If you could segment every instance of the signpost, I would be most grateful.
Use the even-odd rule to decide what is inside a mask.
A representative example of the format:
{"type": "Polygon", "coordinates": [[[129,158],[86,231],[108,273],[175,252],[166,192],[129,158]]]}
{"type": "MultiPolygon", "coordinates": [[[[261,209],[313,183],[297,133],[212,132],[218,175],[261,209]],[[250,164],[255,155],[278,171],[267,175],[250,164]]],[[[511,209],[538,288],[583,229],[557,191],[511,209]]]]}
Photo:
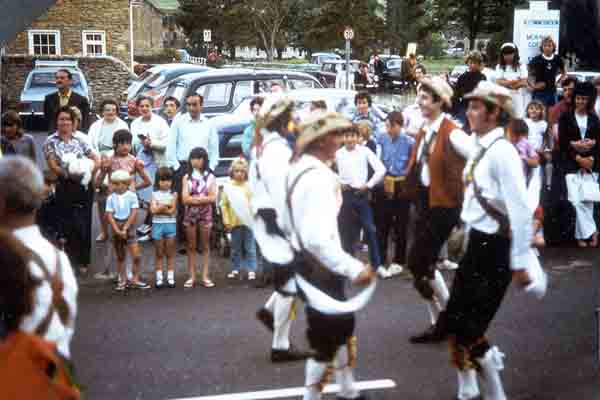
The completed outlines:
{"type": "Polygon", "coordinates": [[[551,36],[554,40],[557,46],[558,52],[559,39],[560,17],[560,10],[549,10],[547,1],[530,1],[529,9],[523,9],[515,10],[514,17],[514,25],[513,40],[519,50],[521,60],[528,64],[532,58],[539,54],[541,41],[545,36],[551,36]]]}
{"type": "Polygon", "coordinates": [[[204,42],[209,43],[211,42],[211,30],[204,30],[203,32],[203,36],[204,42]]]}
{"type": "Polygon", "coordinates": [[[351,44],[351,40],[353,40],[354,36],[354,32],[352,28],[350,27],[346,27],[344,31],[344,37],[346,41],[345,49],[346,55],[346,90],[350,89],[349,85],[350,63],[351,44]]]}

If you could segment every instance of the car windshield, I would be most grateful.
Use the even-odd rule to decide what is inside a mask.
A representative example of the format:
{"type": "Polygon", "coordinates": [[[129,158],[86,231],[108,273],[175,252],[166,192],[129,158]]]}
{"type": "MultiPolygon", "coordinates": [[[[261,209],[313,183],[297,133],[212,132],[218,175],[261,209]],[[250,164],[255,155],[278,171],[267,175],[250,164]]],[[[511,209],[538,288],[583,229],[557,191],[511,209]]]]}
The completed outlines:
{"type": "MultiPolygon", "coordinates": [[[[31,78],[29,86],[31,88],[55,88],[55,72],[34,72],[31,78]]],[[[84,89],[81,82],[81,76],[77,73],[73,73],[73,81],[72,88],[84,89]]]]}

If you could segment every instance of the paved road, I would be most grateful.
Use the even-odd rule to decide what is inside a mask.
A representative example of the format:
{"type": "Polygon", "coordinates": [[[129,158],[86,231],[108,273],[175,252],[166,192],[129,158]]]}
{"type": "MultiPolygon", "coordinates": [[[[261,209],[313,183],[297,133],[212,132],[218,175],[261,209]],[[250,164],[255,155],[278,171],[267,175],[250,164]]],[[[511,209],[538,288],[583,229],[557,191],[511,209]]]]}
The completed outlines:
{"type": "MultiPolygon", "coordinates": [[[[301,386],[303,382],[304,363],[273,365],[267,360],[271,336],[254,320],[254,314],[270,294],[270,290],[256,289],[246,281],[229,281],[224,278],[229,262],[215,254],[211,262],[217,287],[183,290],[185,256],[177,257],[177,288],[172,290],[116,293],[110,284],[87,278],[82,279],[76,335],[72,345],[72,352],[87,399],[170,399],[301,386]]],[[[595,358],[595,308],[598,303],[598,251],[567,248],[555,248],[544,251],[544,264],[552,279],[548,296],[540,302],[512,289],[490,331],[490,337],[506,354],[504,379],[509,398],[515,400],[600,399],[598,368],[595,358]]],[[[396,389],[373,392],[375,399],[453,399],[456,385],[446,346],[419,346],[408,344],[408,336],[424,328],[427,312],[407,278],[399,277],[381,282],[372,303],[358,315],[359,364],[356,377],[361,380],[391,378],[397,383],[396,389]]],[[[304,314],[302,310],[293,328],[293,340],[299,347],[306,346],[304,314]]],[[[107,263],[105,243],[94,246],[94,273],[107,263]]],[[[149,280],[153,264],[151,243],[145,243],[143,254],[143,268],[149,280]]],[[[38,142],[44,140],[44,135],[35,135],[38,142]]],[[[445,273],[447,280],[451,281],[451,273],[445,273]]]]}

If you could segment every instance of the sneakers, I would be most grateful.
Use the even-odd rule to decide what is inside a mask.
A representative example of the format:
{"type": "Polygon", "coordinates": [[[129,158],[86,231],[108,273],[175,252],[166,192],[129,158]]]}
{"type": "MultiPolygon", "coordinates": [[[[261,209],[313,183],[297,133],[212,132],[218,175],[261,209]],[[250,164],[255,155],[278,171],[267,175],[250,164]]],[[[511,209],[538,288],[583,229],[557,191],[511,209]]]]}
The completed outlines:
{"type": "Polygon", "coordinates": [[[138,227],[137,231],[138,235],[143,236],[151,234],[152,226],[147,224],[144,224],[139,227],[138,227]]]}
{"type": "Polygon", "coordinates": [[[93,278],[99,280],[113,280],[117,277],[115,273],[110,273],[109,271],[105,271],[103,272],[99,272],[93,275],[93,278]]]}
{"type": "Polygon", "coordinates": [[[139,243],[140,242],[146,242],[151,240],[151,235],[149,234],[144,234],[146,235],[141,236],[137,239],[139,243]]]}
{"type": "Polygon", "coordinates": [[[458,269],[458,264],[449,260],[450,259],[446,259],[439,261],[435,264],[439,270],[447,270],[449,271],[458,269]]]}
{"type": "Polygon", "coordinates": [[[391,263],[388,269],[388,271],[392,277],[393,276],[398,275],[402,273],[404,269],[403,266],[400,265],[396,263],[391,263]]]}
{"type": "Polygon", "coordinates": [[[248,273],[248,280],[254,280],[256,279],[256,275],[255,272],[251,271],[249,272],[248,273]]]}
{"type": "Polygon", "coordinates": [[[172,278],[167,280],[167,287],[172,289],[176,287],[176,284],[174,278],[172,278]]]}
{"type": "Polygon", "coordinates": [[[164,287],[164,281],[161,279],[157,279],[155,283],[155,287],[156,289],[160,289],[164,287]]]}
{"type": "Polygon", "coordinates": [[[376,272],[380,279],[388,279],[392,277],[392,275],[388,269],[387,269],[382,265],[377,268],[376,272]]]}
{"type": "Polygon", "coordinates": [[[235,279],[239,277],[239,271],[237,270],[232,270],[231,272],[227,274],[227,278],[231,279],[235,279]]]}
{"type": "Polygon", "coordinates": [[[129,286],[134,289],[138,289],[143,290],[151,288],[149,287],[151,286],[142,281],[134,281],[130,282],[129,286]]]}

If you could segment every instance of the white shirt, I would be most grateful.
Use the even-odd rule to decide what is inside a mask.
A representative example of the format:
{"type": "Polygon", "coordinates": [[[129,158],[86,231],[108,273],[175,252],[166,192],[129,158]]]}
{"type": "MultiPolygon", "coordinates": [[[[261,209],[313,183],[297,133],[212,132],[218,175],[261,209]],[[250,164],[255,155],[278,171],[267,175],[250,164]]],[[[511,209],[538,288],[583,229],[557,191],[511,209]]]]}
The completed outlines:
{"type": "Polygon", "coordinates": [[[407,133],[412,136],[416,136],[419,130],[424,126],[425,120],[422,115],[420,108],[417,104],[412,104],[406,107],[405,107],[402,113],[404,121],[404,128],[407,133]]]}
{"type": "MultiPolygon", "coordinates": [[[[512,81],[524,79],[528,79],[527,65],[521,64],[518,68],[514,68],[510,65],[506,65],[504,69],[499,65],[496,66],[495,76],[496,80],[500,80],[500,79],[512,81]]],[[[518,90],[510,89],[513,93],[518,90]]]]}
{"type": "Polygon", "coordinates": [[[172,122],[170,135],[167,147],[167,158],[171,167],[179,169],[179,161],[187,161],[191,150],[197,147],[202,147],[207,151],[209,160],[209,166],[213,171],[218,164],[219,160],[219,139],[217,131],[210,123],[208,119],[201,114],[198,119],[193,119],[189,113],[185,113],[178,117],[172,122]]]}
{"type": "Polygon", "coordinates": [[[588,120],[588,116],[587,114],[583,115],[579,115],[578,113],[574,113],[576,121],[580,131],[581,139],[584,139],[587,130],[588,120]]]}
{"type": "MultiPolygon", "coordinates": [[[[512,236],[511,245],[511,267],[514,271],[527,268],[526,262],[532,238],[532,213],[528,205],[528,194],[522,168],[522,162],[515,147],[506,140],[498,140],[485,154],[475,169],[474,176],[478,186],[482,191],[482,196],[501,212],[507,215],[510,222],[512,236]]],[[[468,226],[484,233],[493,234],[499,230],[499,224],[484,211],[474,194],[473,183],[466,187],[461,218],[468,226]]],[[[504,129],[496,128],[484,136],[475,138],[475,149],[464,170],[465,181],[474,159],[484,148],[488,148],[496,139],[504,136],[504,129]]]]}
{"type": "Polygon", "coordinates": [[[150,120],[146,121],[143,117],[139,117],[132,122],[131,127],[131,133],[136,139],[139,135],[143,135],[149,137],[151,141],[151,147],[155,163],[159,167],[168,166],[166,155],[166,151],[171,131],[166,121],[161,117],[155,114],[152,114],[150,120]]]}
{"type": "MultiPolygon", "coordinates": [[[[449,138],[450,142],[455,151],[464,158],[468,160],[473,148],[473,138],[468,135],[463,131],[459,129],[455,129],[450,133],[449,138]]],[[[424,138],[420,143],[417,152],[417,156],[416,161],[420,160],[425,142],[431,141],[433,134],[438,132],[444,119],[447,117],[443,112],[437,119],[432,122],[426,120],[423,128],[426,132],[424,138]]],[[[430,184],[430,174],[428,165],[426,162],[421,169],[421,183],[427,188],[430,184]]],[[[433,141],[430,144],[429,150],[432,152],[436,143],[435,137],[433,141]]]]}
{"type": "Polygon", "coordinates": [[[369,189],[371,189],[383,180],[386,170],[383,164],[369,148],[361,145],[356,145],[353,151],[349,151],[345,146],[336,151],[336,163],[341,183],[349,185],[357,190],[366,184],[369,189]],[[367,181],[368,175],[368,168],[369,164],[375,172],[369,181],[367,181]]]}
{"type": "Polygon", "coordinates": [[[529,118],[526,118],[525,121],[528,127],[529,132],[528,135],[528,139],[535,149],[542,149],[544,137],[545,137],[548,126],[547,121],[541,120],[535,121],[529,118]]]}
{"type": "Polygon", "coordinates": [[[111,123],[107,123],[103,118],[94,122],[89,128],[88,135],[91,147],[97,154],[106,154],[113,150],[113,140],[114,132],[122,129],[129,130],[128,124],[118,117],[111,123]]]}
{"type": "Polygon", "coordinates": [[[316,167],[300,178],[293,191],[291,197],[292,210],[296,229],[292,228],[290,214],[287,209],[284,217],[286,226],[291,233],[292,243],[295,248],[300,251],[300,242],[305,250],[315,257],[327,268],[334,273],[354,279],[364,270],[363,263],[342,250],[337,219],[339,208],[338,196],[339,190],[339,182],[337,177],[328,166],[313,156],[305,154],[295,163],[291,166],[288,181],[289,189],[298,175],[309,167],[316,167]]]}
{"type": "Polygon", "coordinates": [[[252,160],[249,171],[249,182],[251,193],[251,205],[252,213],[255,218],[254,231],[256,240],[263,254],[268,261],[283,264],[290,262],[295,254],[286,239],[268,234],[263,223],[256,217],[259,209],[274,209],[276,213],[278,226],[285,231],[281,213],[286,209],[286,197],[285,184],[289,168],[289,163],[293,153],[286,139],[282,137],[276,132],[270,132],[263,129],[261,133],[263,137],[262,152],[261,156],[252,160]]]}
{"type": "MultiPolygon", "coordinates": [[[[70,358],[70,344],[74,333],[77,310],[77,301],[78,285],[69,260],[65,253],[59,252],[64,289],[62,293],[70,311],[70,321],[66,326],[62,324],[58,315],[54,313],[44,339],[56,343],[58,351],[66,358],[70,358]]],[[[36,329],[45,318],[52,303],[52,290],[49,282],[44,279],[44,275],[40,267],[34,262],[30,262],[30,270],[34,278],[38,278],[43,283],[35,289],[34,298],[34,304],[32,313],[26,316],[21,323],[20,329],[29,333],[35,333],[36,329]]],[[[38,255],[45,263],[46,267],[51,275],[56,274],[56,251],[54,246],[43,237],[37,225],[18,229],[12,232],[26,246],[38,255]]]]}

